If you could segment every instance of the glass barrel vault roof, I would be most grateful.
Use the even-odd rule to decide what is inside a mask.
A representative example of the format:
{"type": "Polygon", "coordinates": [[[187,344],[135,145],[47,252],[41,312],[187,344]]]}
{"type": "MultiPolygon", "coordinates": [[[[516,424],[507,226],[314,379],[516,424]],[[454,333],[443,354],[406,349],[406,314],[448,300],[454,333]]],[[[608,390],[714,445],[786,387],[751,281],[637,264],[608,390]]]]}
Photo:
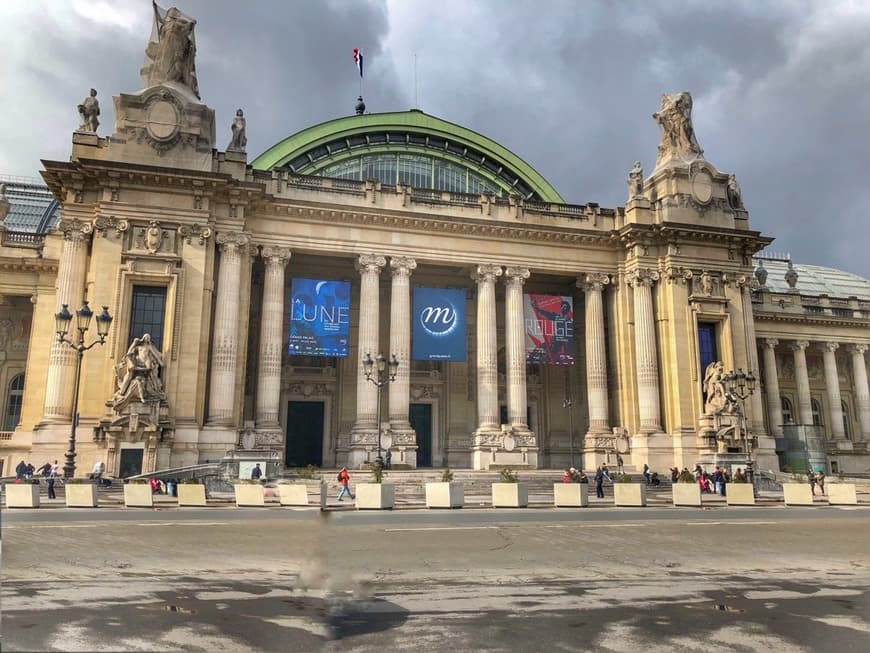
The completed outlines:
{"type": "Polygon", "coordinates": [[[401,181],[413,186],[472,193],[491,191],[503,195],[517,194],[529,199],[551,202],[565,202],[558,192],[537,171],[515,154],[483,135],[417,110],[404,112],[382,113],[348,116],[315,125],[290,136],[267,150],[251,163],[255,169],[266,170],[285,167],[299,174],[365,179],[371,177],[390,183],[401,181]]]}

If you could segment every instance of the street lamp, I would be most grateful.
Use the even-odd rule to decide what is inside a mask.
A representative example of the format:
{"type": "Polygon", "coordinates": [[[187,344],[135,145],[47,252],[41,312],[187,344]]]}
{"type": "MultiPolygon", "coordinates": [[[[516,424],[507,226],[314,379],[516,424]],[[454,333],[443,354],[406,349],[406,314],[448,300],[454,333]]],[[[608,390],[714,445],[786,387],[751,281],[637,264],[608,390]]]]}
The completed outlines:
{"type": "Polygon", "coordinates": [[[568,409],[569,425],[569,435],[570,457],[570,461],[571,467],[575,467],[574,431],[573,416],[573,400],[567,397],[563,399],[562,407],[568,409]]]}
{"type": "Polygon", "coordinates": [[[728,401],[733,405],[737,412],[741,433],[745,443],[747,459],[746,470],[755,493],[755,483],[753,465],[751,454],[751,444],[746,419],[744,404],[745,399],[753,395],[756,389],[757,379],[752,372],[744,372],[741,368],[736,371],[732,370],[725,374],[722,379],[728,401]]]}
{"type": "Polygon", "coordinates": [[[376,358],[372,359],[371,354],[367,352],[363,360],[363,367],[366,380],[372,382],[377,388],[377,407],[376,411],[377,429],[377,459],[382,461],[381,450],[381,390],[384,385],[395,380],[399,364],[399,362],[393,353],[388,362],[382,354],[378,354],[376,358]]]}
{"type": "Polygon", "coordinates": [[[67,304],[63,304],[61,310],[55,314],[56,330],[59,342],[70,347],[77,352],[72,411],[72,422],[68,450],[65,455],[64,478],[71,478],[75,475],[76,439],[76,432],[78,417],[78,402],[81,368],[83,353],[98,344],[103,345],[113,319],[109,313],[107,306],[103,306],[103,310],[96,318],[98,339],[88,345],[84,344],[85,334],[88,330],[94,314],[86,300],[75,313],[76,324],[75,328],[78,332],[77,342],[73,339],[67,338],[66,334],[70,332],[73,315],[69,312],[67,304]]]}

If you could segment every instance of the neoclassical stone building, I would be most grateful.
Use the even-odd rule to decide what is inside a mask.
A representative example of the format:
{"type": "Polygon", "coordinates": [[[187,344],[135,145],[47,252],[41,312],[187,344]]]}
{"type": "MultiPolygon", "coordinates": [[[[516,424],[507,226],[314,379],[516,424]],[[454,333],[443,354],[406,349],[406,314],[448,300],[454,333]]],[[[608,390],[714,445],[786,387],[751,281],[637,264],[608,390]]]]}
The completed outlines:
{"type": "MultiPolygon", "coordinates": [[[[44,161],[44,186],[10,179],[6,185],[0,246],[0,380],[3,403],[0,455],[5,473],[19,460],[64,460],[72,419],[76,353],[56,340],[55,315],[62,307],[108,306],[114,318],[105,342],[84,353],[78,407],[78,473],[102,459],[119,475],[211,461],[236,448],[274,451],[288,465],[359,466],[389,446],[394,465],[488,469],[506,466],[561,467],[574,460],[588,469],[621,453],[628,467],[692,466],[697,460],[752,460],[764,470],[803,463],[797,451],[836,471],[865,471],[869,466],[870,413],[866,353],[870,337],[870,282],[850,274],[764,255],[772,239],[752,228],[736,180],[707,161],[692,129],[690,95],[665,95],[656,118],[663,136],[653,172],[631,169],[626,206],[568,205],[551,185],[519,157],[482,135],[419,111],[351,115],[299,131],[249,162],[242,111],[234,117],[227,151],[217,150],[214,112],[199,98],[192,47],[179,52],[177,39],[149,49],[141,90],[114,97],[115,130],[101,137],[86,102],[69,161],[44,161]],[[451,359],[414,356],[417,289],[462,291],[464,353],[451,359]],[[527,359],[528,296],[562,297],[571,365],[540,364],[527,359]],[[295,281],[337,289],[334,307],[347,334],[336,349],[289,349],[295,337],[321,342],[292,324],[307,309],[295,281]],[[708,372],[715,361],[725,370],[751,370],[761,381],[740,412],[716,409],[708,372]],[[381,391],[366,378],[362,358],[380,353],[399,361],[394,380],[381,391]]],[[[181,34],[193,32],[183,15],[171,12],[157,17],[181,34]]]]}

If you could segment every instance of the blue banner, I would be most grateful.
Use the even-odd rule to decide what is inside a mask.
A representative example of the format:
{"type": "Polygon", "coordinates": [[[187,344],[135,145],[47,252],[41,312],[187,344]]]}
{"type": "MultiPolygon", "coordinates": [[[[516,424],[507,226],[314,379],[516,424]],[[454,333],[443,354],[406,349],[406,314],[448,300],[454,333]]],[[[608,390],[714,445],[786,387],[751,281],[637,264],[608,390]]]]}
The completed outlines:
{"type": "Polygon", "coordinates": [[[412,360],[436,360],[461,362],[466,360],[466,293],[464,289],[445,289],[416,287],[413,292],[412,331],[412,360]]]}
{"type": "Polygon", "coordinates": [[[293,278],[291,288],[290,327],[288,354],[293,355],[332,356],[343,357],[348,355],[350,316],[350,282],[293,278]]]}

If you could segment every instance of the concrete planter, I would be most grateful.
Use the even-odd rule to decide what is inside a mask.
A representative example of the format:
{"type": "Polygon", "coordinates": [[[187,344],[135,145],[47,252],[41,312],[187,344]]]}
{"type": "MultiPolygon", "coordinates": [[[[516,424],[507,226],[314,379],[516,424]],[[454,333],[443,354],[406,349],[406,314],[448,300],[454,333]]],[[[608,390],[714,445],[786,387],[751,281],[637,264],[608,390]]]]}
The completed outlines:
{"type": "Polygon", "coordinates": [[[697,483],[678,483],[672,484],[673,506],[691,506],[700,507],[702,503],[700,487],[697,483]]]}
{"type": "Polygon", "coordinates": [[[356,486],[356,494],[355,505],[358,510],[369,509],[377,510],[390,509],[394,508],[395,498],[395,488],[394,484],[384,483],[363,483],[356,486]]]}
{"type": "Polygon", "coordinates": [[[65,483],[65,499],[67,507],[86,507],[93,508],[98,506],[97,486],[92,483],[82,484],[75,484],[65,483]]]}
{"type": "Polygon", "coordinates": [[[491,489],[492,495],[492,507],[527,507],[528,503],[528,487],[526,483],[519,482],[517,483],[492,483],[491,489]]]}
{"type": "Polygon", "coordinates": [[[856,488],[854,484],[834,483],[826,483],[825,487],[830,505],[857,505],[857,499],[856,488]]]}
{"type": "Polygon", "coordinates": [[[464,504],[464,485],[460,482],[431,482],[425,484],[425,491],[427,508],[462,508],[464,504]]]}
{"type": "Polygon", "coordinates": [[[755,498],[752,484],[748,483],[732,483],[727,484],[726,493],[726,501],[727,505],[755,505],[755,498]]]}
{"type": "Polygon", "coordinates": [[[646,506],[647,496],[647,485],[639,483],[617,483],[613,483],[614,493],[614,504],[617,506],[622,506],[641,507],[646,506]]]}
{"type": "Polygon", "coordinates": [[[813,505],[813,496],[810,484],[796,483],[783,483],[783,492],[785,505],[813,505]]]}
{"type": "Polygon", "coordinates": [[[38,508],[40,505],[40,485],[25,483],[18,484],[8,483],[4,487],[7,508],[38,508]]]}
{"type": "Polygon", "coordinates": [[[589,488],[588,484],[574,483],[553,483],[554,503],[554,507],[588,507],[588,496],[589,488]]]}
{"type": "Polygon", "coordinates": [[[149,484],[128,484],[124,484],[124,495],[125,507],[153,507],[153,493],[149,484]]]}
{"type": "Polygon", "coordinates": [[[280,505],[285,506],[308,506],[309,502],[307,485],[301,484],[282,484],[278,485],[278,493],[280,505]]]}
{"type": "Polygon", "coordinates": [[[265,497],[264,486],[258,483],[256,484],[238,484],[234,485],[236,503],[238,507],[248,506],[249,507],[265,507],[265,497]]]}
{"type": "Polygon", "coordinates": [[[180,484],[177,486],[178,502],[178,506],[192,506],[203,507],[207,505],[206,501],[205,486],[201,484],[180,484]]]}

